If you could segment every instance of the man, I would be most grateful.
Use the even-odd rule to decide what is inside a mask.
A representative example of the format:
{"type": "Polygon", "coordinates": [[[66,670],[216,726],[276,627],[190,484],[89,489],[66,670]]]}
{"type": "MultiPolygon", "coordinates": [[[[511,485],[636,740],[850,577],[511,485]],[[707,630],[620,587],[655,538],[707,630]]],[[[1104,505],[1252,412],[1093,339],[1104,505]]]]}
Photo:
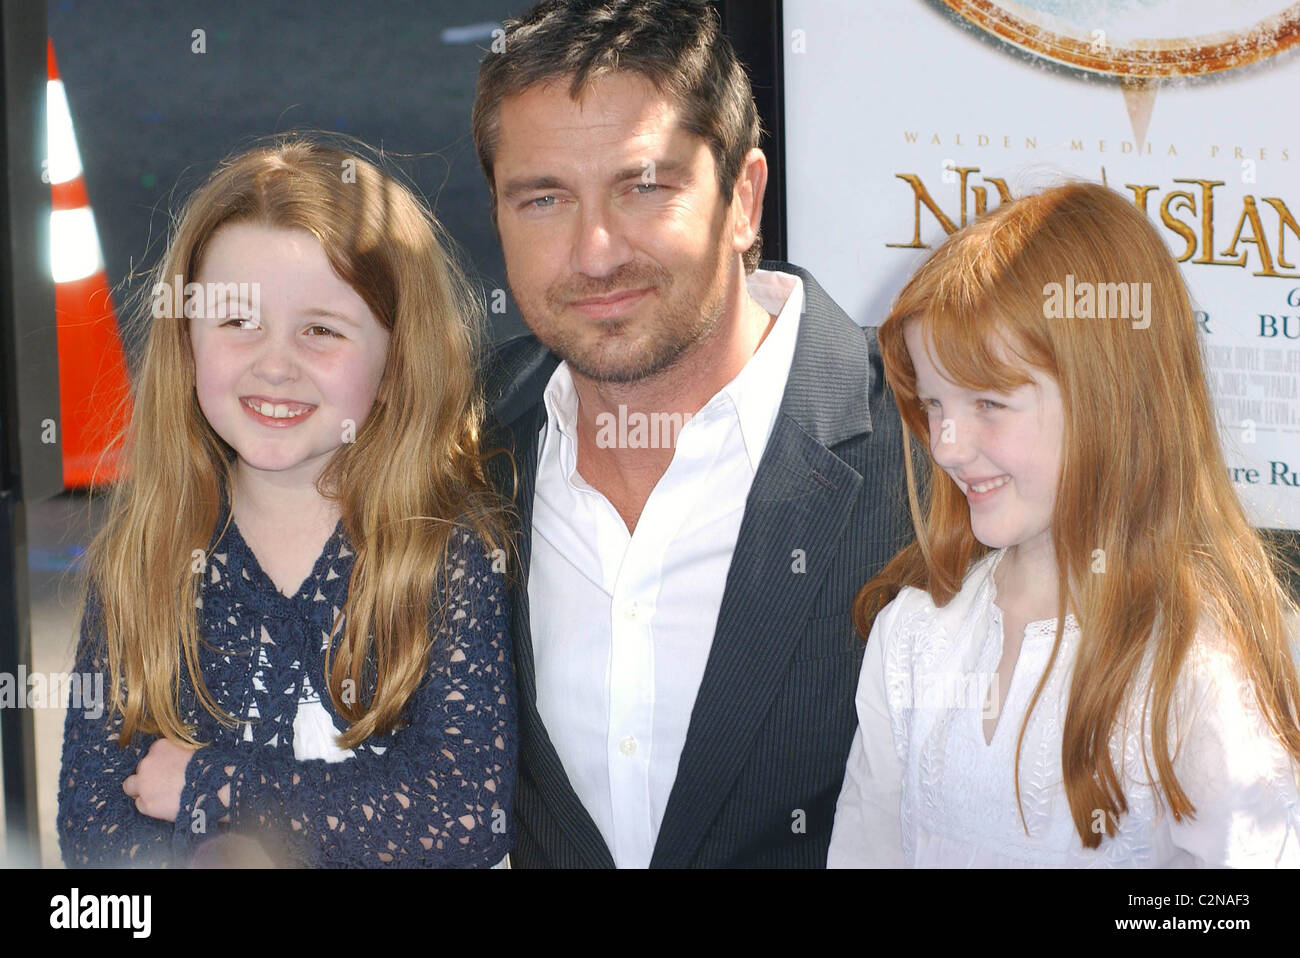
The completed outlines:
{"type": "Polygon", "coordinates": [[[757,272],[759,220],[767,173],[750,86],[709,5],[697,0],[554,0],[505,25],[504,49],[483,59],[473,120],[475,143],[488,181],[512,291],[533,334],[501,344],[489,364],[487,391],[501,439],[512,450],[518,475],[499,474],[522,519],[512,596],[522,732],[513,864],[525,867],[825,866],[834,811],[855,726],[854,697],[863,650],[849,614],[854,594],[907,539],[898,416],[886,394],[873,332],[855,326],[805,271],[781,263],[757,272]]]}

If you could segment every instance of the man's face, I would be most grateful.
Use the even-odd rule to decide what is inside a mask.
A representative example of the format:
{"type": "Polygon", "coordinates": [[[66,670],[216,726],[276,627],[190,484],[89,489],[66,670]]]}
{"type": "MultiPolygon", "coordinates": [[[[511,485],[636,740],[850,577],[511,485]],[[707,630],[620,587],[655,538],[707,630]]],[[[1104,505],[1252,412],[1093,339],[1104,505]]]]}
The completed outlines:
{"type": "Polygon", "coordinates": [[[666,369],[713,330],[722,314],[728,278],[740,265],[731,238],[731,202],[720,197],[712,154],[703,140],[681,129],[679,107],[638,74],[617,72],[593,80],[579,102],[570,99],[568,79],[531,88],[501,103],[494,166],[498,219],[509,283],[523,316],[537,338],[587,379],[633,383],[666,369]]]}

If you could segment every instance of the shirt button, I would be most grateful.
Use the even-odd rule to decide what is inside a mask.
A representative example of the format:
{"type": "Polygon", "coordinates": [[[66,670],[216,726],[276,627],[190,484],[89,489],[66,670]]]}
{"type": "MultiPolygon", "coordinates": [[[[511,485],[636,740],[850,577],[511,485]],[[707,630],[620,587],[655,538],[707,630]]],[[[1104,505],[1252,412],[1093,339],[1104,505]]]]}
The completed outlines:
{"type": "Polygon", "coordinates": [[[625,755],[631,756],[637,751],[637,742],[633,736],[629,735],[621,740],[619,746],[621,752],[625,755]]]}
{"type": "Polygon", "coordinates": [[[626,618],[630,620],[634,620],[638,617],[639,611],[639,607],[637,601],[632,601],[625,606],[624,613],[626,618]]]}

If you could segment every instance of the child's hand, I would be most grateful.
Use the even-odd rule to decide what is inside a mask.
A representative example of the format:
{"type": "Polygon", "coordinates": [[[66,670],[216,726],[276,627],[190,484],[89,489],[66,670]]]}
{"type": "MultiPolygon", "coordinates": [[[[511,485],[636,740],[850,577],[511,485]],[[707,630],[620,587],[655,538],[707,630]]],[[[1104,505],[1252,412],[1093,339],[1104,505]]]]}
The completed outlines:
{"type": "Polygon", "coordinates": [[[153,743],[133,774],[123,781],[123,791],[134,799],[137,810],[145,815],[167,821],[174,821],[179,811],[180,796],[184,786],[186,769],[194,750],[177,745],[162,737],[153,743]]]}

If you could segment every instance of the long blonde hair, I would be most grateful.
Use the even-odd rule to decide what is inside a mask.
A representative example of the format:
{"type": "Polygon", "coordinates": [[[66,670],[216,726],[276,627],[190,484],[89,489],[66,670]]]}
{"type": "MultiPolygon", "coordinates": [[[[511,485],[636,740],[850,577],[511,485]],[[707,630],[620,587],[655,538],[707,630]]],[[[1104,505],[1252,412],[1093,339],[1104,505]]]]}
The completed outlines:
{"type": "MultiPolygon", "coordinates": [[[[188,200],[153,276],[158,283],[193,282],[211,237],[223,225],[242,221],[309,232],[319,241],[334,271],[355,290],[390,336],[386,364],[375,405],[351,442],[340,447],[316,483],[319,493],[338,502],[345,533],[355,553],[345,608],[335,623],[326,660],[326,684],[335,707],[351,724],[338,743],[345,749],[398,726],[405,705],[427,670],[431,639],[431,598],[440,586],[444,607],[449,587],[442,574],[455,529],[473,530],[490,548],[502,540],[501,503],[485,483],[480,437],[484,408],[477,377],[484,306],[454,258],[440,225],[411,191],[360,155],[362,143],[340,150],[321,135],[287,134],[229,157],[188,200]]],[[[103,613],[89,633],[103,637],[111,686],[110,715],[122,715],[121,744],[138,731],[197,745],[178,708],[179,677],[184,667],[202,706],[228,726],[235,722],[211,697],[199,671],[196,556],[208,552],[224,495],[232,488],[233,450],[210,428],[197,403],[192,349],[187,321],[152,318],[143,298],[137,317],[149,327],[126,438],[128,477],[113,488],[105,523],[88,550],[87,592],[94,590],[103,613]]]]}
{"type": "Polygon", "coordinates": [[[1001,357],[999,343],[1059,383],[1065,414],[1062,461],[1051,528],[1058,570],[1059,603],[1055,644],[1020,728],[1014,773],[1019,804],[1019,762],[1026,726],[1059,653],[1068,605],[1082,632],[1068,697],[1061,754],[1065,789],[1078,834],[1086,847],[1097,848],[1102,837],[1091,828],[1096,810],[1104,811],[1108,836],[1128,805],[1108,745],[1128,695],[1141,690],[1148,705],[1160,794],[1178,821],[1196,811],[1175,776],[1170,758],[1170,712],[1177,680],[1203,614],[1224,634],[1252,687],[1262,713],[1292,756],[1300,760],[1297,679],[1286,634],[1286,616],[1297,611],[1279,580],[1280,559],[1250,525],[1236,496],[1220,446],[1194,313],[1179,269],[1148,219],[1119,194],[1098,185],[1075,183],[1005,203],[947,239],[905,285],[878,334],[885,372],[902,417],[908,494],[916,536],[856,597],[856,626],[865,637],[876,614],[904,585],[923,589],[942,607],[959,591],[971,563],[989,552],[972,534],[967,501],[955,482],[927,458],[915,465],[908,434],[929,448],[928,418],[917,402],[916,376],[903,335],[906,322],[916,322],[953,382],[968,389],[1008,391],[1031,381],[1001,357]],[[1067,276],[1088,283],[1150,283],[1149,327],[1135,329],[1133,313],[1107,318],[1046,318],[1048,283],[1067,284],[1067,276]],[[1148,688],[1134,690],[1149,646],[1153,664],[1148,688]],[[1091,572],[1100,548],[1106,574],[1091,572]]]}

